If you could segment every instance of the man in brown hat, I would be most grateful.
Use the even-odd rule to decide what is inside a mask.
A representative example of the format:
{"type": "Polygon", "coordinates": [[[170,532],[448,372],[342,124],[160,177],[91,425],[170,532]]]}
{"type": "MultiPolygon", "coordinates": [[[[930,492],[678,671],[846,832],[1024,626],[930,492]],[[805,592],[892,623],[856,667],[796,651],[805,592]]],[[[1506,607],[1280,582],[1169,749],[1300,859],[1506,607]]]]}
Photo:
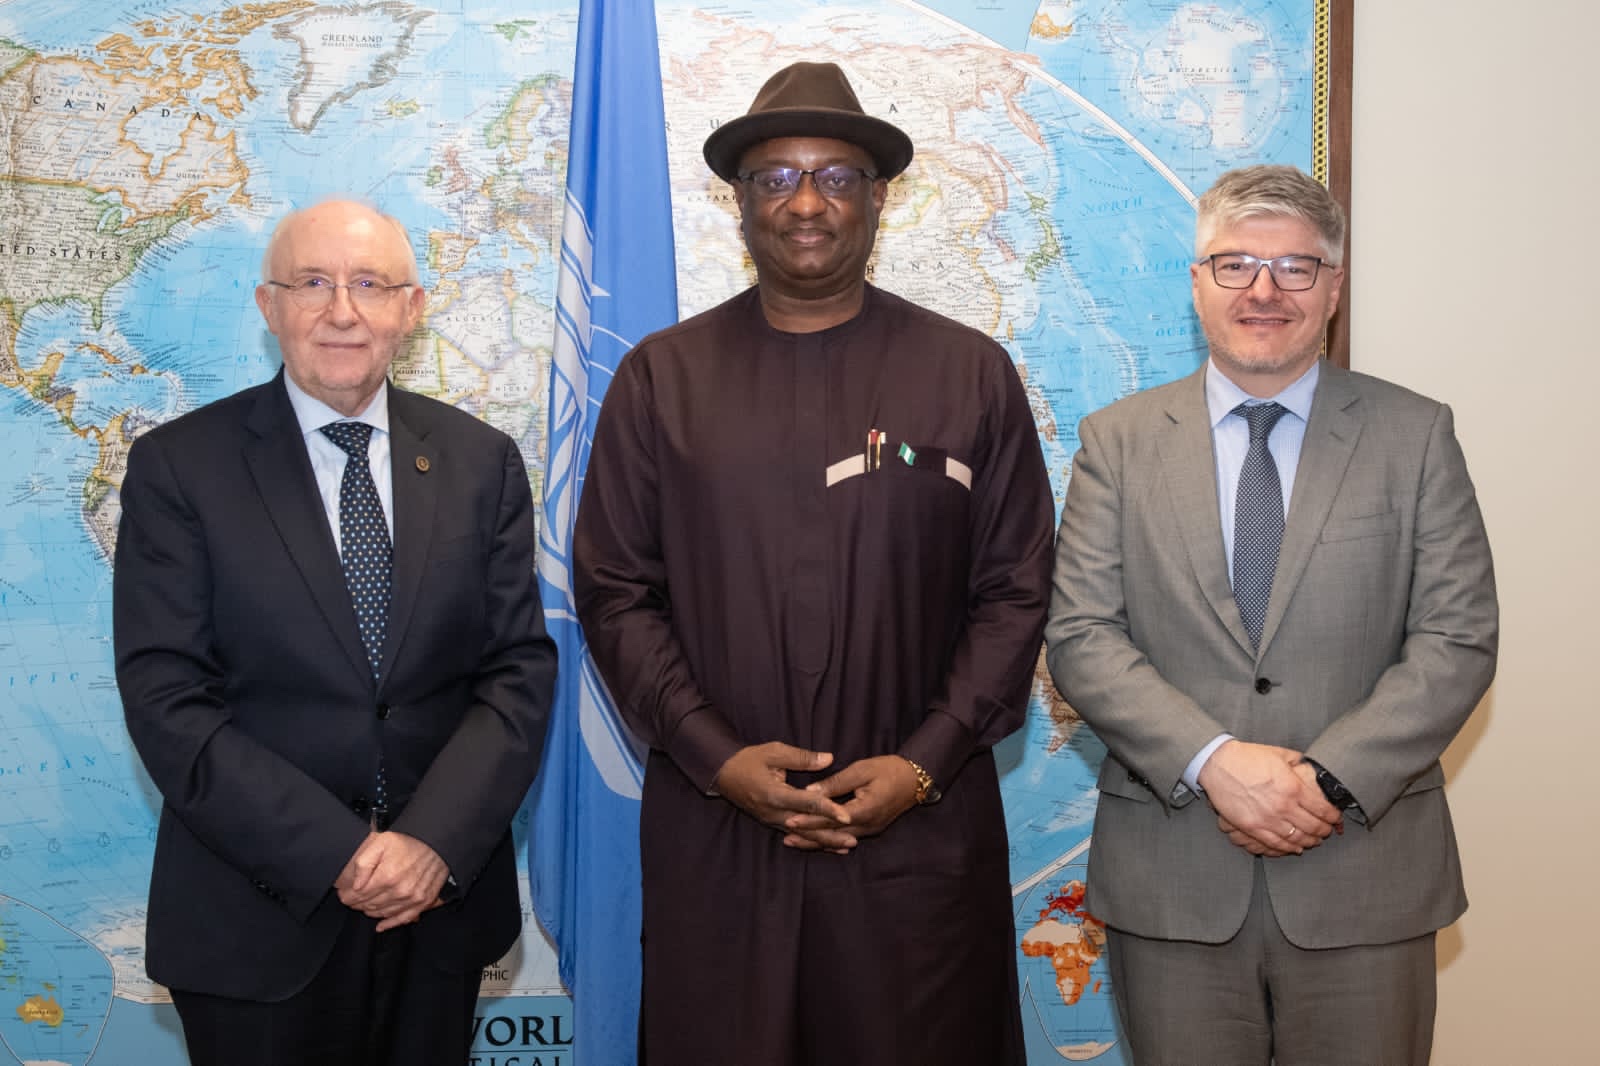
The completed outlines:
{"type": "Polygon", "coordinates": [[[913,147],[904,132],[864,113],[843,73],[833,64],[796,63],[770,79],[747,114],[718,128],[703,147],[710,169],[733,185],[758,284],[716,308],[646,339],[623,361],[604,401],[575,532],[576,602],[595,660],[631,727],[651,746],[642,807],[644,985],[640,1041],[649,1066],[1022,1063],[1005,823],[991,746],[1022,724],[1048,599],[1053,503],[1029,403],[1010,359],[992,339],[867,284],[865,275],[889,181],[909,165],[913,147]]]}

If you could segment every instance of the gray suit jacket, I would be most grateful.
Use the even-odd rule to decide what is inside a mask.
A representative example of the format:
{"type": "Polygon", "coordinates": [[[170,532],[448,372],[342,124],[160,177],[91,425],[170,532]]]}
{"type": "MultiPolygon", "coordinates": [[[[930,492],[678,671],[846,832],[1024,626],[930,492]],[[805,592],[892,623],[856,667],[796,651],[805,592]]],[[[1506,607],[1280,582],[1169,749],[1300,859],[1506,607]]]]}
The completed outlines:
{"type": "Polygon", "coordinates": [[[1302,855],[1263,860],[1274,913],[1289,940],[1306,949],[1393,942],[1441,928],[1467,906],[1439,760],[1494,676],[1499,616],[1489,546],[1448,407],[1396,386],[1325,363],[1309,418],[1259,652],[1252,651],[1231,592],[1221,533],[1214,456],[1201,372],[1126,399],[1084,419],[1059,535],[1047,639],[1049,668],[1060,691],[1107,745],[1089,872],[1088,907],[1111,926],[1146,937],[1221,942],[1234,935],[1246,917],[1255,859],[1225,839],[1210,808],[1180,785],[1186,763],[1218,733],[1303,750],[1349,787],[1369,819],[1302,855]]]}

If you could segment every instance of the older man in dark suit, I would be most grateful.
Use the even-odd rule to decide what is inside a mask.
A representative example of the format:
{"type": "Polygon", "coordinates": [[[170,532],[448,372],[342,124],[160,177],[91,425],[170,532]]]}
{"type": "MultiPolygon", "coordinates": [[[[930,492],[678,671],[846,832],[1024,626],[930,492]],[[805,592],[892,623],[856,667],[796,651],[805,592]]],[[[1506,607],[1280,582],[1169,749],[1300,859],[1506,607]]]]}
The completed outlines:
{"type": "Polygon", "coordinates": [[[459,410],[394,388],[385,374],[425,303],[404,229],[360,203],[333,201],[288,216],[273,234],[255,301],[281,346],[285,371],[272,381],[192,412],[139,438],[129,453],[115,571],[116,668],[130,734],[164,800],[149,896],[147,971],[172,989],[195,1064],[463,1063],[482,966],[508,949],[521,926],[509,824],[537,768],[557,660],[544,631],[534,575],[535,520],[525,467],[512,440],[459,410]]]}

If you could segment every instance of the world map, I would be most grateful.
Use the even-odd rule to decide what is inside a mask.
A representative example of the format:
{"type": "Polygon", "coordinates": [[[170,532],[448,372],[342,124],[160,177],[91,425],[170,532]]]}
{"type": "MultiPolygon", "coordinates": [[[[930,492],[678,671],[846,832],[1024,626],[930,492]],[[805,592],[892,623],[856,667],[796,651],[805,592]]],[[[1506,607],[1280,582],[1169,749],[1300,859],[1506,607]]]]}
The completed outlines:
{"type": "MultiPolygon", "coordinates": [[[[0,0],[0,584],[0,1062],[155,1066],[183,1060],[165,993],[143,973],[143,917],[159,802],[123,729],[110,649],[111,570],[127,446],[149,427],[275,374],[280,358],[251,301],[268,233],[285,211],[351,192],[398,216],[413,237],[429,293],[426,318],[394,369],[398,383],[472,411],[519,441],[539,493],[577,9],[569,3],[150,0],[0,0]]],[[[682,315],[702,311],[753,282],[729,189],[706,170],[699,147],[718,122],[742,113],[766,75],[799,58],[839,62],[867,108],[910,133],[917,159],[891,187],[871,274],[875,283],[992,334],[1013,355],[1030,394],[1058,501],[1066,488],[1079,418],[1123,395],[1191,372],[1204,356],[1188,293],[1194,197],[1226,168],[1263,159],[1312,166],[1316,5],[1275,0],[988,0],[678,3],[657,3],[682,315]]],[[[1030,1062],[1120,1063],[1100,926],[1081,901],[1102,746],[1052,690],[1041,664],[1027,725],[998,749],[1010,831],[1017,953],[1030,1062]]],[[[518,949],[489,972],[485,996],[560,1012],[554,955],[530,914],[518,949]]]]}

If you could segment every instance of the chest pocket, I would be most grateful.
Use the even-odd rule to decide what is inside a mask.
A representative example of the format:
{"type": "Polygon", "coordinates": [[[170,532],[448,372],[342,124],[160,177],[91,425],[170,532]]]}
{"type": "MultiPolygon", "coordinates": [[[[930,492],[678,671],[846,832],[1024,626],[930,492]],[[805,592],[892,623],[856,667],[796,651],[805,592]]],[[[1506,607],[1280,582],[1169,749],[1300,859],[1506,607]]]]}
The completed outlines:
{"type": "Polygon", "coordinates": [[[950,478],[969,491],[972,487],[972,472],[971,468],[942,449],[930,446],[914,447],[908,444],[902,444],[896,458],[915,471],[950,478]]]}
{"type": "Polygon", "coordinates": [[[1380,513],[1369,514],[1338,520],[1330,520],[1324,528],[1320,537],[1321,542],[1328,543],[1391,535],[1399,533],[1401,516],[1399,511],[1391,510],[1380,513]]]}
{"type": "Polygon", "coordinates": [[[947,478],[970,493],[973,475],[971,467],[948,453],[945,449],[933,446],[916,446],[903,442],[896,447],[887,443],[876,447],[869,447],[864,453],[832,464],[826,471],[826,484],[830,487],[840,482],[859,475],[896,477],[908,474],[914,478],[929,477],[947,478]]]}

